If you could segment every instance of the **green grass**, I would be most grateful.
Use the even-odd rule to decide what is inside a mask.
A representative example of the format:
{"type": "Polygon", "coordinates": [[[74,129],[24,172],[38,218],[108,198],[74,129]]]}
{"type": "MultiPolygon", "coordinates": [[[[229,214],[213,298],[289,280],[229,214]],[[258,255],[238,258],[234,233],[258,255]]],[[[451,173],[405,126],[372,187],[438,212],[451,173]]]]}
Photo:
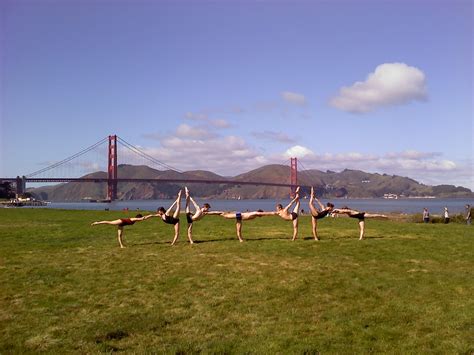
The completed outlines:
{"type": "Polygon", "coordinates": [[[300,239],[291,243],[291,224],[275,217],[267,217],[243,223],[244,244],[236,241],[234,221],[210,215],[194,226],[195,245],[188,245],[184,227],[177,245],[171,248],[172,228],[155,218],[125,228],[126,249],[120,250],[116,239],[116,228],[111,226],[88,226],[92,221],[122,217],[133,212],[75,211],[36,209],[2,209],[0,213],[0,353],[46,352],[51,353],[89,353],[114,351],[172,353],[412,353],[469,354],[474,351],[474,227],[458,224],[421,224],[371,220],[366,221],[366,240],[358,241],[357,221],[347,218],[325,219],[319,222],[319,243],[310,239],[310,218],[302,216],[300,239]]]}

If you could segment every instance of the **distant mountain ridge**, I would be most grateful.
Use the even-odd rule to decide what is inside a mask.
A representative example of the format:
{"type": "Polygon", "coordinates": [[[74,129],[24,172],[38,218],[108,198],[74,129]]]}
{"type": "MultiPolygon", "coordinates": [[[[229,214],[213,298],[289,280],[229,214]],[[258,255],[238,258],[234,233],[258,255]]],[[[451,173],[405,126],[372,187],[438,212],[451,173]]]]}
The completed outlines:
{"type": "MultiPolygon", "coordinates": [[[[386,194],[392,194],[404,197],[415,197],[432,196],[441,198],[454,197],[474,197],[471,190],[463,187],[451,185],[443,185],[431,186],[422,184],[410,178],[401,176],[373,173],[347,169],[341,172],[308,170],[298,172],[298,183],[303,186],[315,186],[317,196],[328,198],[338,197],[359,198],[377,198],[382,197],[386,194]]],[[[118,166],[118,176],[124,178],[151,179],[190,179],[248,181],[289,184],[290,167],[282,165],[267,165],[251,171],[232,177],[224,177],[209,171],[199,170],[180,173],[172,170],[161,171],[145,166],[135,166],[122,164],[118,166]]],[[[288,197],[289,189],[284,187],[222,184],[191,183],[187,185],[194,196],[207,198],[226,199],[240,198],[245,199],[274,198],[283,198],[288,197]]],[[[78,201],[84,199],[104,199],[106,195],[107,183],[84,183],[72,182],[53,186],[41,187],[27,190],[36,198],[53,201],[78,201]]],[[[118,199],[126,200],[173,198],[179,189],[183,187],[182,183],[143,182],[139,183],[126,182],[118,184],[118,199]]],[[[107,172],[96,172],[83,177],[87,178],[107,178],[107,172]]],[[[303,188],[303,194],[309,194],[309,189],[303,188]]]]}

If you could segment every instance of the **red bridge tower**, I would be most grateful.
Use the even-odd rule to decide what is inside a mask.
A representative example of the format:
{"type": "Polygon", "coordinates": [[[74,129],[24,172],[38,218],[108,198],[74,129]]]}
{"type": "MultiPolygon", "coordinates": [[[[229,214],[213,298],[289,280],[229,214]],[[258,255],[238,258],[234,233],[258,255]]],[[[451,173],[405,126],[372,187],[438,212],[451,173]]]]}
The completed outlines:
{"type": "Polygon", "coordinates": [[[116,200],[117,196],[117,135],[109,135],[108,158],[108,177],[107,200],[112,201],[116,200]]]}

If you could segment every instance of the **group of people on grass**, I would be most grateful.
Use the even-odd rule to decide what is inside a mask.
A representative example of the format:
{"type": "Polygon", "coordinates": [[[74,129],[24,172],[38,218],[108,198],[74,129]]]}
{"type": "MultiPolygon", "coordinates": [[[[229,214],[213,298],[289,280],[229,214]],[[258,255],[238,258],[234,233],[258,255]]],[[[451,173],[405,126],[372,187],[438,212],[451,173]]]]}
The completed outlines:
{"type": "MultiPolygon", "coordinates": [[[[287,221],[291,221],[293,226],[293,233],[292,240],[294,241],[298,235],[298,219],[300,208],[300,186],[295,190],[295,196],[285,208],[282,204],[278,204],[275,211],[265,211],[261,210],[249,212],[236,212],[210,211],[210,204],[204,203],[201,208],[190,195],[188,188],[185,186],[185,193],[186,205],[185,209],[187,224],[188,222],[187,235],[190,243],[193,244],[192,234],[194,222],[198,221],[207,215],[218,215],[224,218],[235,220],[237,237],[240,242],[243,242],[242,233],[242,222],[260,217],[269,216],[278,216],[287,221]],[[191,202],[194,208],[192,212],[191,202]]],[[[159,217],[164,223],[173,225],[175,233],[171,245],[175,244],[179,236],[180,226],[180,219],[182,190],[180,190],[175,201],[167,210],[163,207],[158,208],[157,213],[144,216],[139,214],[132,218],[125,218],[109,221],[108,220],[93,222],[92,226],[103,224],[118,226],[118,241],[121,248],[124,248],[123,241],[123,231],[124,227],[154,217],[159,217]]],[[[309,202],[309,206],[312,217],[312,233],[315,240],[319,240],[317,232],[318,220],[328,215],[343,214],[358,220],[359,226],[359,240],[363,240],[365,229],[365,218],[388,218],[385,215],[362,212],[351,209],[346,206],[336,209],[329,201],[325,207],[316,197],[312,188],[309,202]],[[315,200],[319,206],[319,208],[314,205],[315,200]]]]}

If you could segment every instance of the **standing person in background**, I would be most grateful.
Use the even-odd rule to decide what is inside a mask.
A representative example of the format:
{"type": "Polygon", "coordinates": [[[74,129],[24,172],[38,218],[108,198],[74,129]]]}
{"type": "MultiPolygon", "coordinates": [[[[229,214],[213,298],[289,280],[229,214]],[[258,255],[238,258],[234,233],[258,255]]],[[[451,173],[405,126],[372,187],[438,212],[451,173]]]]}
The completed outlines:
{"type": "Polygon", "coordinates": [[[468,203],[465,207],[466,209],[466,219],[465,217],[467,225],[471,225],[472,221],[472,214],[471,207],[468,203]]]}
{"type": "Polygon", "coordinates": [[[450,222],[449,212],[447,207],[445,207],[444,210],[444,223],[447,224],[450,222]]]}
{"type": "Polygon", "coordinates": [[[423,213],[423,222],[425,223],[429,223],[430,219],[430,215],[428,209],[426,208],[424,208],[423,213]]]}

